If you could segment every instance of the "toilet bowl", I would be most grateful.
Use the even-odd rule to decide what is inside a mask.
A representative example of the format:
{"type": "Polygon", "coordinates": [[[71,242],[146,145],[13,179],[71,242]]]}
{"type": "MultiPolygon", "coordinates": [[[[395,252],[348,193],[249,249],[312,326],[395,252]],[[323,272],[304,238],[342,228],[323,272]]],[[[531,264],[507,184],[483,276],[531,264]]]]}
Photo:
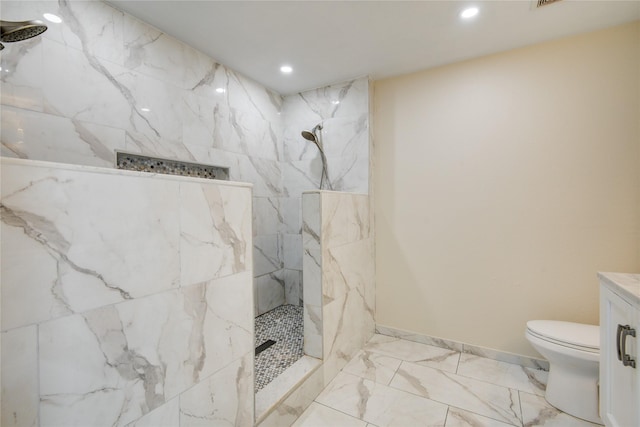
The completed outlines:
{"type": "Polygon", "coordinates": [[[548,360],[550,366],[545,398],[550,404],[564,412],[579,418],[592,422],[602,424],[599,414],[598,391],[599,365],[599,326],[581,324],[561,321],[534,320],[528,321],[525,336],[537,351],[548,360]]]}

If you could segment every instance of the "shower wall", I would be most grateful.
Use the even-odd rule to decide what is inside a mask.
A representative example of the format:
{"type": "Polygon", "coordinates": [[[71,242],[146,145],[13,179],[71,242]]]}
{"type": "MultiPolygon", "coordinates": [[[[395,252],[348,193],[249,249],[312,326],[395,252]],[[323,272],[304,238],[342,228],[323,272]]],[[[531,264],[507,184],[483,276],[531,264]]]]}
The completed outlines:
{"type": "Polygon", "coordinates": [[[48,23],[49,28],[42,36],[19,43],[6,44],[0,56],[1,100],[1,156],[95,166],[114,167],[114,149],[155,156],[230,167],[230,180],[253,183],[255,287],[256,306],[271,307],[271,293],[260,290],[279,288],[284,296],[283,245],[284,220],[281,211],[284,195],[282,184],[282,97],[156,29],[102,2],[94,1],[8,1],[2,0],[2,19],[19,21],[41,17],[44,11],[62,16],[62,24],[48,23]]]}
{"type": "Polygon", "coordinates": [[[200,426],[204,423],[245,426],[253,425],[253,334],[252,281],[251,185],[198,179],[4,158],[2,162],[1,212],[2,374],[2,426],[200,426]]]}
{"type": "Polygon", "coordinates": [[[322,171],[321,157],[316,146],[301,136],[301,130],[310,130],[320,122],[323,126],[322,134],[328,166],[328,174],[333,190],[338,191],[369,194],[369,158],[370,148],[369,125],[369,79],[364,77],[353,80],[285,97],[282,110],[284,119],[283,188],[284,196],[281,200],[284,217],[284,271],[286,295],[286,302],[294,304],[303,300],[302,273],[302,260],[303,252],[302,241],[301,198],[304,191],[318,190],[322,171]]]}
{"type": "Polygon", "coordinates": [[[256,316],[284,303],[300,304],[302,296],[301,192],[319,188],[321,161],[317,148],[300,136],[300,132],[322,122],[329,176],[335,190],[367,193],[369,185],[369,87],[367,77],[284,97],[218,63],[213,59],[142,22],[99,1],[8,1],[2,0],[2,19],[17,21],[41,16],[44,11],[62,16],[62,24],[51,24],[42,36],[19,43],[6,44],[0,56],[1,135],[1,156],[95,166],[114,167],[114,150],[229,167],[231,180],[253,183],[254,304],[256,316]]]}

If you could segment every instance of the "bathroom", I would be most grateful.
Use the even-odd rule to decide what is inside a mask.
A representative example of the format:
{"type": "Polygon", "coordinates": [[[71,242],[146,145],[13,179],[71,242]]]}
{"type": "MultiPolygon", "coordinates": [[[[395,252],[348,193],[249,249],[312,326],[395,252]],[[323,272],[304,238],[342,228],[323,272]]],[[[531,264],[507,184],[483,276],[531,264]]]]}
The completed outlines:
{"type": "MultiPolygon", "coordinates": [[[[528,357],[539,357],[523,336],[525,322],[535,318],[554,318],[586,323],[598,323],[597,271],[640,271],[638,96],[637,58],[636,25],[462,62],[407,76],[372,81],[363,76],[284,97],[129,15],[100,2],[63,2],[54,5],[64,23],[53,25],[40,37],[6,47],[2,53],[2,157],[113,168],[114,150],[229,168],[230,180],[253,183],[251,228],[253,316],[286,303],[295,305],[304,300],[302,193],[319,189],[322,164],[317,148],[300,134],[320,124],[333,191],[374,195],[375,224],[363,236],[358,260],[368,268],[371,263],[375,229],[375,323],[379,332],[407,331],[528,357]],[[573,63],[561,61],[576,45],[586,52],[573,63]],[[515,103],[515,96],[530,100],[525,105],[515,103]],[[606,43],[620,47],[614,50],[597,47],[606,43]],[[370,134],[375,134],[376,150],[372,150],[370,134]],[[616,75],[603,84],[601,75],[616,75]],[[501,129],[491,127],[499,117],[501,129]],[[525,70],[537,70],[535,79],[525,70]],[[430,111],[424,117],[415,111],[430,111]]],[[[2,20],[42,16],[38,2],[15,2],[23,8],[17,16],[10,16],[12,2],[2,2],[2,20]]],[[[209,279],[194,267],[193,284],[209,279]]],[[[249,356],[244,353],[230,356],[228,364],[249,356]]]]}

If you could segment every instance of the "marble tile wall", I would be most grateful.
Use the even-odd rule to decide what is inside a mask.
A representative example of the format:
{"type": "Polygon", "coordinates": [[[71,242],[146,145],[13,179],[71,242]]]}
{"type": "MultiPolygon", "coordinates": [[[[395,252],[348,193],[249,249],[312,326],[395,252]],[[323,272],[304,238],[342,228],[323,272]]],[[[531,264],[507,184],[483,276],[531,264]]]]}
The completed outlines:
{"type": "Polygon", "coordinates": [[[302,191],[317,189],[322,165],[316,149],[299,134],[321,122],[333,189],[367,193],[369,159],[368,80],[364,78],[284,97],[245,77],[149,25],[100,1],[22,1],[2,0],[2,19],[16,21],[38,18],[47,11],[63,18],[60,24],[48,23],[49,28],[42,36],[19,43],[6,44],[0,56],[1,110],[0,152],[2,156],[96,166],[113,167],[115,150],[226,167],[230,168],[230,180],[254,183],[254,234],[256,315],[286,302],[295,303],[302,299],[301,273],[302,257],[300,208],[302,191]]]}
{"type": "Polygon", "coordinates": [[[280,296],[277,305],[284,302],[283,216],[279,208],[284,194],[282,182],[283,142],[282,97],[158,30],[100,1],[8,1],[2,0],[2,20],[20,20],[41,18],[44,12],[54,13],[64,20],[59,24],[47,23],[49,29],[39,37],[18,43],[7,43],[0,57],[1,133],[1,156],[95,166],[114,167],[114,150],[226,167],[230,168],[230,180],[254,183],[256,286],[264,287],[265,292],[256,292],[262,302],[274,300],[274,291],[280,296]]]}
{"type": "Polygon", "coordinates": [[[375,295],[374,272],[373,234],[370,224],[370,197],[366,195],[340,192],[320,191],[310,191],[302,194],[303,214],[303,235],[304,254],[303,259],[304,315],[304,354],[321,359],[321,365],[315,370],[283,401],[260,422],[260,427],[290,425],[311,403],[320,392],[373,336],[375,327],[374,320],[375,295]]]}
{"type": "MultiPolygon", "coordinates": [[[[322,167],[321,157],[317,148],[301,136],[302,130],[310,130],[320,123],[323,127],[321,134],[328,165],[328,174],[332,189],[338,191],[369,194],[370,156],[370,137],[369,114],[370,90],[368,78],[363,77],[357,79],[284,97],[282,110],[284,119],[283,152],[283,210],[287,226],[284,232],[284,269],[299,271],[302,265],[301,210],[301,194],[306,191],[319,189],[322,167]]],[[[284,279],[287,297],[303,293],[303,285],[296,289],[297,282],[284,279]]]]}
{"type": "Polygon", "coordinates": [[[55,426],[66,425],[117,426],[202,425],[203,419],[250,427],[253,423],[253,309],[246,302],[252,300],[252,272],[251,187],[246,185],[81,166],[59,165],[55,163],[3,158],[1,197],[1,257],[2,426],[55,426]]]}

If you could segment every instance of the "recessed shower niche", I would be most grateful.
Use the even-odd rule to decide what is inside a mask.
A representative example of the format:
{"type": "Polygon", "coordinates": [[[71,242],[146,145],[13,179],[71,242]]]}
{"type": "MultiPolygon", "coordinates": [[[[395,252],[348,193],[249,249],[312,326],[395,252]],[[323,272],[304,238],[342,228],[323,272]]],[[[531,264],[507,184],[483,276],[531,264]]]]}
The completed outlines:
{"type": "Polygon", "coordinates": [[[120,151],[116,151],[116,168],[121,169],[145,172],[184,176],[209,179],[229,180],[229,168],[211,165],[181,161],[179,160],[148,156],[124,152],[120,151]]]}

